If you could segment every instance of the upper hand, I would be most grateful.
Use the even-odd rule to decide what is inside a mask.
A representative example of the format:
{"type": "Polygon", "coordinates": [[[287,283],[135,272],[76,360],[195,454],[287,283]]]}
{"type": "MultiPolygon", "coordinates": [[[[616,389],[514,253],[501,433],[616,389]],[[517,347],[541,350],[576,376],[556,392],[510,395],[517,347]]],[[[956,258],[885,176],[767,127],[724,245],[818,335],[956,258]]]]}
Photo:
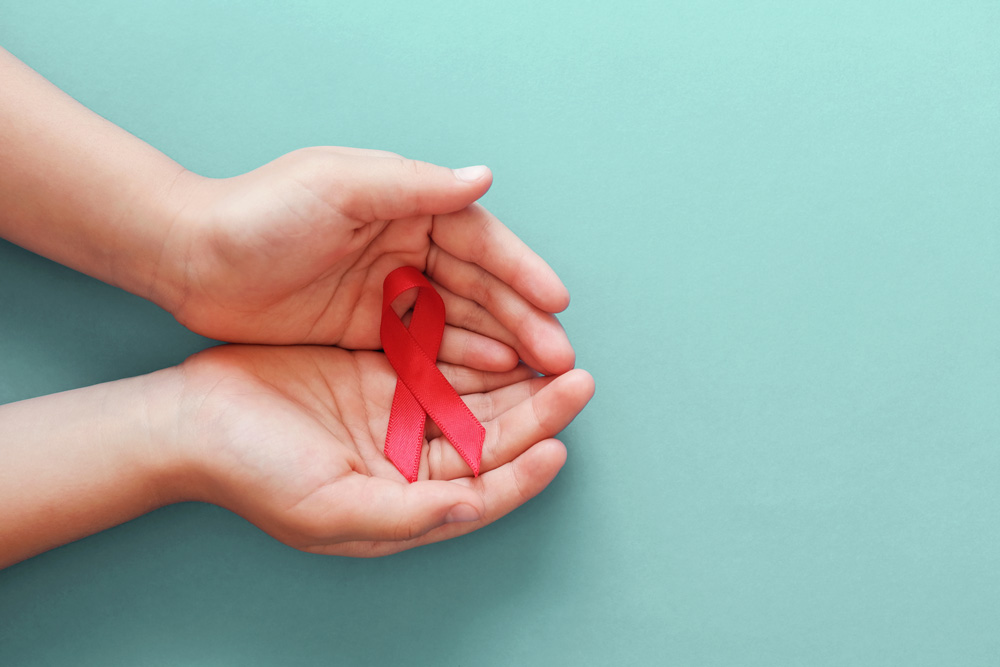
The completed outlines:
{"type": "Polygon", "coordinates": [[[307,343],[333,344],[352,349],[378,349],[382,280],[392,269],[409,264],[427,273],[446,302],[447,324],[439,356],[444,361],[487,370],[513,369],[519,358],[543,373],[563,373],[574,366],[574,352],[554,314],[568,306],[569,294],[551,268],[483,207],[474,202],[487,191],[493,178],[484,166],[467,174],[377,151],[322,147],[294,151],[250,173],[228,179],[206,179],[186,173],[177,181],[175,219],[160,260],[158,275],[172,284],[171,297],[161,300],[177,319],[197,333],[225,341],[276,344],[307,343]]]}

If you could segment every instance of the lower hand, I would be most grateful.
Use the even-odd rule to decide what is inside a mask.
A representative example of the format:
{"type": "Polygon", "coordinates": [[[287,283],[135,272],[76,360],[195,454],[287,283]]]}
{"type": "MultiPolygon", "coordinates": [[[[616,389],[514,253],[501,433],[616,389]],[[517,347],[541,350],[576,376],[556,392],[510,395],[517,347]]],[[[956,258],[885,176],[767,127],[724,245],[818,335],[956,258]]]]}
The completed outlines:
{"type": "Polygon", "coordinates": [[[178,442],[187,443],[189,460],[197,461],[187,479],[195,481],[187,496],[230,508],[286,544],[311,552],[357,556],[383,555],[470,532],[508,513],[544,489],[564,464],[567,450],[554,438],[581,410],[593,394],[593,379],[582,369],[555,377],[539,377],[524,366],[499,374],[443,364],[439,367],[486,428],[481,474],[474,478],[465,462],[429,420],[418,481],[410,485],[382,453],[396,376],[383,354],[304,346],[293,347],[221,346],[197,354],[180,367],[182,378],[178,442]]]}

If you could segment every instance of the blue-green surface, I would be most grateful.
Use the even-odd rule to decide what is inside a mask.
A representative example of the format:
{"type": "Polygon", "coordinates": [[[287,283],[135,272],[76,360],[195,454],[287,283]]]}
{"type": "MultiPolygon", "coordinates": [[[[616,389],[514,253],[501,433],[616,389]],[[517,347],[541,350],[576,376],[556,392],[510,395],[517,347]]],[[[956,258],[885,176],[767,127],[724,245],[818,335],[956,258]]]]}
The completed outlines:
{"type": "MultiPolygon", "coordinates": [[[[0,665],[634,664],[697,665],[1000,665],[1000,16],[999,2],[376,3],[58,2],[0,0],[0,43],[81,101],[196,171],[212,176],[239,174],[298,146],[332,144],[382,148],[451,166],[487,163],[496,173],[486,204],[555,266],[574,296],[562,321],[599,390],[592,404],[565,433],[569,463],[545,494],[497,524],[468,537],[371,562],[310,556],[285,548],[233,514],[205,505],[176,505],[0,572],[0,665]]],[[[136,374],[173,364],[208,344],[144,301],[0,242],[0,400],[9,401],[136,374]]]]}

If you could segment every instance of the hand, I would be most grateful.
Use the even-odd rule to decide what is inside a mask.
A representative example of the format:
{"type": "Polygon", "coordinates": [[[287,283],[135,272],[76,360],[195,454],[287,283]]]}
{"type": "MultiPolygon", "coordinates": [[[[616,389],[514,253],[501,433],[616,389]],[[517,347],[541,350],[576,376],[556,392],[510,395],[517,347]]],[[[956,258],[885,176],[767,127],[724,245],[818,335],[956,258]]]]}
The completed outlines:
{"type": "Polygon", "coordinates": [[[382,453],[396,375],[381,352],[352,352],[326,347],[221,346],[197,354],[179,367],[183,376],[176,441],[193,446],[187,460],[198,461],[191,497],[228,507],[290,546],[316,553],[362,556],[382,555],[468,533],[508,513],[544,489],[563,465],[567,453],[562,443],[550,437],[566,427],[593,395],[593,379],[582,369],[554,377],[540,377],[524,366],[499,374],[443,364],[439,367],[486,428],[481,474],[475,479],[466,463],[429,420],[418,481],[410,485],[382,453]]]}
{"type": "Polygon", "coordinates": [[[402,264],[416,266],[437,282],[448,309],[448,324],[440,353],[441,360],[486,370],[513,369],[519,357],[543,373],[559,373],[573,368],[574,352],[553,314],[567,307],[569,293],[547,265],[475,201],[487,191],[492,179],[486,168],[453,171],[382,152],[339,148],[314,148],[295,151],[248,174],[228,179],[206,179],[191,173],[150,146],[81,106],[0,48],[0,147],[0,236],[37,253],[160,304],[197,333],[231,342],[335,344],[352,349],[377,349],[381,283],[385,275],[402,264]]]}
{"type": "Polygon", "coordinates": [[[164,304],[182,323],[198,333],[225,341],[279,344],[319,343],[354,349],[378,349],[382,280],[391,270],[403,265],[414,266],[428,274],[446,302],[447,324],[439,356],[442,361],[488,370],[509,370],[520,359],[544,373],[562,373],[574,366],[574,351],[553,313],[568,306],[568,292],[548,265],[476,201],[489,188],[492,178],[486,167],[455,171],[378,151],[323,147],[295,151],[247,174],[229,179],[204,179],[188,173],[179,178],[173,197],[179,202],[173,228],[163,247],[159,275],[173,286],[164,304]]]}

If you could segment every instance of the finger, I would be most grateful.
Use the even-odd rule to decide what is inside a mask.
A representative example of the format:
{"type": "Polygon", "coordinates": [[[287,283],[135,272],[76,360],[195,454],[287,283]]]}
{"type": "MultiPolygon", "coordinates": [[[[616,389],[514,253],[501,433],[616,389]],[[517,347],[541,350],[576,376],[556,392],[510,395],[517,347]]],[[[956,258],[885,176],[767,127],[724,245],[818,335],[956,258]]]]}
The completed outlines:
{"type": "Polygon", "coordinates": [[[486,166],[471,167],[454,170],[432,164],[404,158],[370,157],[341,155],[341,159],[347,163],[338,175],[339,188],[335,195],[339,208],[350,217],[366,222],[453,212],[466,207],[485,194],[492,182],[492,175],[486,166]]]}
{"type": "Polygon", "coordinates": [[[458,259],[447,253],[439,251],[433,254],[433,264],[429,256],[428,272],[437,282],[453,293],[482,305],[503,326],[515,335],[517,341],[515,348],[526,362],[541,371],[554,374],[565,372],[572,368],[575,362],[575,354],[566,334],[554,315],[543,311],[531,304],[511,287],[480,267],[458,259]]]}
{"type": "Polygon", "coordinates": [[[519,293],[540,309],[549,312],[561,312],[569,305],[569,294],[566,288],[551,267],[493,215],[478,203],[446,215],[435,216],[432,238],[440,248],[460,259],[480,266],[519,293]]]}
{"type": "Polygon", "coordinates": [[[441,361],[487,371],[509,371],[518,365],[519,357],[516,351],[503,343],[483,335],[452,326],[446,326],[443,335],[438,357],[441,361]]]}
{"type": "MultiPolygon", "coordinates": [[[[446,325],[438,358],[447,362],[484,370],[502,371],[512,369],[520,358],[514,347],[517,343],[516,337],[501,325],[481,306],[467,299],[458,296],[432,281],[432,285],[444,301],[447,323],[453,326],[446,325]]],[[[408,290],[392,302],[392,307],[408,329],[412,317],[412,308],[416,298],[416,290],[408,290]]]]}
{"type": "MultiPolygon", "coordinates": [[[[462,396],[463,401],[479,421],[483,423],[496,419],[499,415],[532,396],[558,376],[547,376],[539,377],[535,376],[528,379],[517,382],[482,393],[475,393],[462,396]]],[[[425,426],[425,437],[429,443],[443,434],[433,421],[428,420],[425,426]]]]}
{"type": "Polygon", "coordinates": [[[500,372],[490,372],[447,363],[438,363],[438,368],[460,396],[489,391],[538,376],[533,369],[521,363],[512,370],[500,372]]]}
{"type": "MultiPolygon", "coordinates": [[[[580,413],[594,394],[594,380],[585,370],[577,369],[558,377],[525,400],[498,415],[495,419],[485,422],[486,434],[482,453],[481,470],[489,470],[510,462],[534,443],[559,433],[580,413]]],[[[429,441],[427,459],[430,479],[452,479],[468,476],[472,471],[453,446],[442,436],[429,441]]]]}
{"type": "Polygon", "coordinates": [[[484,335],[501,342],[512,348],[516,347],[517,341],[516,336],[502,325],[481,305],[469,299],[455,294],[438,283],[431,281],[432,285],[442,298],[446,309],[446,319],[449,324],[484,335]]]}
{"type": "Polygon", "coordinates": [[[540,376],[495,389],[487,392],[465,395],[462,399],[480,422],[485,423],[495,420],[501,415],[533,396],[559,376],[540,376]]]}
{"type": "Polygon", "coordinates": [[[325,149],[331,152],[343,155],[362,157],[394,158],[398,159],[403,157],[396,153],[388,151],[376,149],[333,146],[326,146],[325,149]]]}
{"type": "Polygon", "coordinates": [[[445,523],[475,521],[483,516],[485,509],[481,494],[475,489],[451,482],[425,481],[411,484],[353,473],[349,477],[341,478],[317,491],[295,507],[296,516],[302,517],[295,526],[305,540],[312,544],[337,543],[361,540],[389,541],[412,540],[445,523]]]}
{"type": "Polygon", "coordinates": [[[451,483],[457,486],[464,485],[479,492],[485,507],[484,515],[478,520],[470,522],[443,524],[412,540],[396,541],[359,542],[318,547],[308,550],[317,553],[345,555],[359,557],[371,557],[385,555],[467,534],[501,518],[537,495],[549,485],[566,461],[566,448],[559,440],[547,439],[536,444],[511,462],[481,475],[477,478],[467,478],[451,483]]]}

